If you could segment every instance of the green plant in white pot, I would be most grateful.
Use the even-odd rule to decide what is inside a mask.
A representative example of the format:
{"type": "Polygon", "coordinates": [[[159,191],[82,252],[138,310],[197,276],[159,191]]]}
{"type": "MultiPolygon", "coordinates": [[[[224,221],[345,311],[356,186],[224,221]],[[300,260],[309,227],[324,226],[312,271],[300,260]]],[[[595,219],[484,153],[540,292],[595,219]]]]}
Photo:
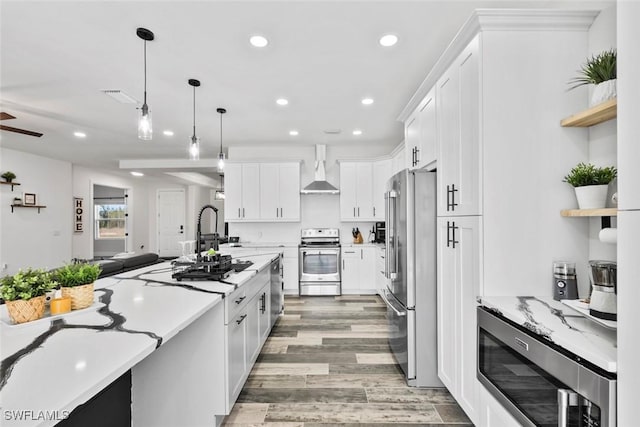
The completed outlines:
{"type": "Polygon", "coordinates": [[[590,102],[590,106],[596,105],[617,96],[616,82],[617,80],[617,54],[615,49],[610,49],[592,57],[584,64],[579,72],[579,76],[571,80],[569,83],[574,85],[569,89],[573,89],[585,85],[593,84],[594,86],[590,102]]]}
{"type": "Polygon", "coordinates": [[[602,167],[597,167],[592,164],[579,163],[573,168],[567,176],[565,176],[563,181],[568,183],[574,187],[579,208],[582,209],[593,209],[604,208],[606,204],[608,185],[617,175],[617,170],[614,166],[602,167]]]}

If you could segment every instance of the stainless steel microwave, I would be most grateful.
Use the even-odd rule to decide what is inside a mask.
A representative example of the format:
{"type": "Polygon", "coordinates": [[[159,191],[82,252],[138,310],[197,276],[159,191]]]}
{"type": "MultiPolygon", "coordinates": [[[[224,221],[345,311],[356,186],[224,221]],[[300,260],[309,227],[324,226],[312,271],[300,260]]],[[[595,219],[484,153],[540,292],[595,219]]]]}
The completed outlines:
{"type": "Polygon", "coordinates": [[[586,362],[579,357],[539,337],[505,318],[482,307],[477,307],[478,328],[477,377],[484,386],[524,427],[616,427],[616,399],[617,381],[616,376],[586,362]]]}

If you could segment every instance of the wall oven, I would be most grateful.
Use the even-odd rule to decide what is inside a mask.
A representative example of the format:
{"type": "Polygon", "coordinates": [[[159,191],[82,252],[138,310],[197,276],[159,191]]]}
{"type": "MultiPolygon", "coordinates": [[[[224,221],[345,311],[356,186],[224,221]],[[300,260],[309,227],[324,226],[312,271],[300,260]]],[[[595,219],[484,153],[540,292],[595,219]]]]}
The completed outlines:
{"type": "Polygon", "coordinates": [[[479,306],[478,311],[478,353],[477,378],[498,401],[524,426],[563,427],[616,427],[616,376],[583,361],[577,356],[541,338],[499,315],[479,306]]]}
{"type": "Polygon", "coordinates": [[[339,229],[304,229],[301,233],[301,242],[299,246],[299,295],[341,295],[341,272],[340,268],[341,248],[339,242],[339,229]]]}

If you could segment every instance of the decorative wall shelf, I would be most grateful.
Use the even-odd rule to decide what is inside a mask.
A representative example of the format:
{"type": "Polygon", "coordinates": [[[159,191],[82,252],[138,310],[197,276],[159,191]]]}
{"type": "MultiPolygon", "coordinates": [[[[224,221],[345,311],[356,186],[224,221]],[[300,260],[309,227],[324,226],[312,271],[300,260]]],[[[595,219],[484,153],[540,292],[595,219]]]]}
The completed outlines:
{"type": "Polygon", "coordinates": [[[617,117],[617,99],[611,99],[588,109],[561,120],[561,126],[566,127],[589,127],[612,119],[617,117]]]}
{"type": "Polygon", "coordinates": [[[7,182],[1,181],[3,182],[0,182],[1,185],[10,185],[11,187],[11,191],[13,191],[14,187],[14,186],[18,186],[22,184],[15,182],[7,182]]]}
{"type": "Polygon", "coordinates": [[[607,228],[611,227],[611,216],[617,216],[618,208],[602,208],[600,209],[568,209],[560,211],[561,216],[566,217],[601,217],[601,222],[602,228],[607,228]]]}
{"type": "Polygon", "coordinates": [[[40,213],[40,209],[48,207],[44,205],[31,205],[15,204],[11,204],[11,210],[12,214],[14,212],[14,208],[34,208],[38,209],[38,213],[40,213]]]}

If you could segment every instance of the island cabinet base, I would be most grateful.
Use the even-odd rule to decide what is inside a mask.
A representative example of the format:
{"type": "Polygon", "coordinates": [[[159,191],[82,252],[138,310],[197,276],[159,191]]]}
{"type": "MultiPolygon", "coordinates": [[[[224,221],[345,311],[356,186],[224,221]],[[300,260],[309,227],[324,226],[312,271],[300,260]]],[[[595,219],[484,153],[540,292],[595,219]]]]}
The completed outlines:
{"type": "Polygon", "coordinates": [[[138,364],[132,368],[131,426],[135,427],[216,426],[220,424],[226,411],[225,370],[225,347],[224,303],[219,303],[138,364]]]}

